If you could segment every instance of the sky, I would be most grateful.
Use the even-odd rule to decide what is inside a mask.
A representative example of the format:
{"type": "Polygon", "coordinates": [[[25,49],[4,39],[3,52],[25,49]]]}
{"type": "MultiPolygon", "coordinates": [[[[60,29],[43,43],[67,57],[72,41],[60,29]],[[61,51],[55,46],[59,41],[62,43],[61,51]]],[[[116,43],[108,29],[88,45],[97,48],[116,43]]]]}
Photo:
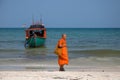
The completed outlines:
{"type": "Polygon", "coordinates": [[[9,27],[7,28],[14,27],[21,28],[23,24],[26,24],[27,27],[32,24],[32,17],[34,17],[34,20],[35,22],[39,21],[41,17],[45,26],[48,28],[52,27],[55,28],[63,27],[68,28],[102,28],[120,28],[120,0],[0,0],[0,28],[4,28],[9,27]]]}

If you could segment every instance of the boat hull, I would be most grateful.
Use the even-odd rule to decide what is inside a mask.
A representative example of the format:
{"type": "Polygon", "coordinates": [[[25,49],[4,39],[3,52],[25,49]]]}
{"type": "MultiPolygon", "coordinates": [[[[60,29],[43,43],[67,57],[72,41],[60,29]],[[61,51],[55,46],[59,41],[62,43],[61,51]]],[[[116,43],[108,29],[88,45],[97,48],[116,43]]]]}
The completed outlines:
{"type": "Polygon", "coordinates": [[[43,38],[37,37],[36,38],[32,37],[27,39],[26,38],[26,42],[25,47],[31,47],[31,48],[44,46],[45,44],[45,40],[47,39],[43,38]]]}

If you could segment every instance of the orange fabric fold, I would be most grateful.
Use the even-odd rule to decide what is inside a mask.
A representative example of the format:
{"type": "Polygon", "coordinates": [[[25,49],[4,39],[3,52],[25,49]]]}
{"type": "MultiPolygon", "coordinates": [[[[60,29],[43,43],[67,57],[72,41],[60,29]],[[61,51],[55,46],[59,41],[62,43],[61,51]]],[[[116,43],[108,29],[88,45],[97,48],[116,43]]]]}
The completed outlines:
{"type": "Polygon", "coordinates": [[[61,55],[58,56],[58,63],[60,66],[63,65],[68,65],[69,61],[68,57],[68,53],[66,41],[65,39],[61,38],[58,43],[59,46],[62,46],[62,51],[61,55]]]}

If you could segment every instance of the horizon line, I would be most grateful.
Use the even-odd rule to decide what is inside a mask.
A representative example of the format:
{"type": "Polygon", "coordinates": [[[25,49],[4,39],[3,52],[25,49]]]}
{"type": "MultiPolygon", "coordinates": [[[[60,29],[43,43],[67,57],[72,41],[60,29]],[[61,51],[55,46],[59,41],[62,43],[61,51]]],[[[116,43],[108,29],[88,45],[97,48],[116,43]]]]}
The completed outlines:
{"type": "MultiPolygon", "coordinates": [[[[44,27],[47,28],[120,28],[120,27],[44,27]]],[[[22,29],[23,28],[24,29],[24,27],[0,27],[1,28],[21,28],[22,29]]],[[[29,28],[30,27],[25,27],[25,28],[29,28]]]]}

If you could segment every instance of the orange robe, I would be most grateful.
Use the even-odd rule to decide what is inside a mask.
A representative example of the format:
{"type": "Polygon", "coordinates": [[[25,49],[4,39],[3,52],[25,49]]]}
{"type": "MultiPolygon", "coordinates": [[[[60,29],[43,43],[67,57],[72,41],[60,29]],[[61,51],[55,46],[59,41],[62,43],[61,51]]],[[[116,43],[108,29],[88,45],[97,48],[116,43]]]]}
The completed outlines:
{"type": "Polygon", "coordinates": [[[58,45],[61,45],[62,47],[62,51],[61,55],[58,56],[58,63],[61,67],[61,65],[66,65],[64,64],[68,65],[69,60],[68,57],[68,53],[66,41],[65,39],[61,38],[58,43],[58,45]]]}

